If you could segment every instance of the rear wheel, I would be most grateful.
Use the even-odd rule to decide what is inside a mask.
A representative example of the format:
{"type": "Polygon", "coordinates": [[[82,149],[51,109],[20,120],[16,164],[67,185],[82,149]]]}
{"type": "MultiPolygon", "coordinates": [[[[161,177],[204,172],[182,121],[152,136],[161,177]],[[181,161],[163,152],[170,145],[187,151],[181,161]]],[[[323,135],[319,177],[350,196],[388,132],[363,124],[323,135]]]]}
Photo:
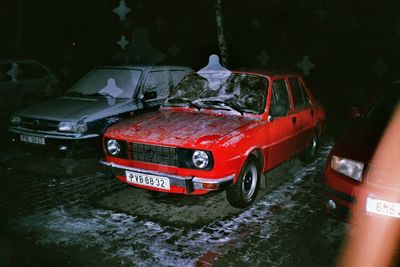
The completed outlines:
{"type": "Polygon", "coordinates": [[[315,157],[317,151],[318,145],[318,137],[316,132],[314,132],[311,139],[309,144],[304,151],[301,152],[299,156],[300,158],[303,162],[307,162],[311,160],[315,157]]]}
{"type": "Polygon", "coordinates": [[[236,183],[232,185],[226,190],[226,194],[228,202],[234,207],[239,208],[245,208],[249,206],[255,199],[257,195],[259,187],[259,182],[260,178],[258,165],[256,159],[251,155],[246,161],[242,169],[239,177],[236,183]]]}

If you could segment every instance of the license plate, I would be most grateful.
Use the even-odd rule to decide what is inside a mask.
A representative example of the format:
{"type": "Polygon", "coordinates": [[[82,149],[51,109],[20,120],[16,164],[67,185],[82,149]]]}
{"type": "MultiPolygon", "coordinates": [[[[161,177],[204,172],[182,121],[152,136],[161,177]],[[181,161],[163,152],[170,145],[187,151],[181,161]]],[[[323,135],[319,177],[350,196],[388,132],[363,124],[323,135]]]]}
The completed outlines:
{"type": "Polygon", "coordinates": [[[376,199],[368,197],[367,199],[366,210],[368,212],[380,215],[397,218],[400,218],[400,203],[398,203],[377,199],[376,199]]]}
{"type": "Polygon", "coordinates": [[[128,171],[126,171],[126,176],[127,182],[132,184],[141,185],[168,190],[170,190],[170,182],[168,178],[151,175],[134,172],[128,171]]]}
{"type": "Polygon", "coordinates": [[[20,139],[22,142],[36,144],[45,145],[45,138],[33,136],[24,135],[20,135],[20,139]]]}

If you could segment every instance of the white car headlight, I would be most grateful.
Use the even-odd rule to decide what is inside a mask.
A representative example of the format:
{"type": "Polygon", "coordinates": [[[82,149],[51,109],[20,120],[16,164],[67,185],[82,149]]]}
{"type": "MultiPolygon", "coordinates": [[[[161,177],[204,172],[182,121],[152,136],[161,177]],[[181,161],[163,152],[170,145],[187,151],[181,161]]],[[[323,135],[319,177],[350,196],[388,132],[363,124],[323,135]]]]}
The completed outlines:
{"type": "Polygon", "coordinates": [[[107,141],[107,150],[110,154],[114,156],[118,155],[121,150],[120,144],[118,143],[119,142],[113,139],[111,139],[107,141]]]}
{"type": "Polygon", "coordinates": [[[66,121],[64,122],[60,122],[59,125],[58,130],[62,132],[83,133],[87,131],[87,127],[86,123],[82,123],[70,122],[66,121]]]}
{"type": "Polygon", "coordinates": [[[12,125],[19,125],[21,123],[21,119],[20,117],[16,115],[12,115],[9,120],[12,125]]]}
{"type": "Polygon", "coordinates": [[[346,158],[339,157],[337,156],[333,156],[331,162],[331,168],[336,171],[342,174],[354,179],[358,181],[362,181],[362,175],[364,167],[364,163],[346,158]]]}
{"type": "Polygon", "coordinates": [[[203,151],[199,150],[197,150],[193,153],[192,158],[192,159],[194,166],[198,168],[203,169],[207,167],[209,163],[209,157],[207,153],[203,151]]]}

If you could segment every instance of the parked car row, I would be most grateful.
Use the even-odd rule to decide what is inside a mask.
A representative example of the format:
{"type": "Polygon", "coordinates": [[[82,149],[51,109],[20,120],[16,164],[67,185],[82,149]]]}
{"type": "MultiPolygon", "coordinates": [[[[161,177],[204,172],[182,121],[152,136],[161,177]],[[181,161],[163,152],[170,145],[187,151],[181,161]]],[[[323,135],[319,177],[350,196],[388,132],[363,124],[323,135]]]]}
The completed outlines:
{"type": "Polygon", "coordinates": [[[13,142],[25,148],[67,153],[80,156],[99,152],[103,147],[104,157],[100,162],[110,173],[129,185],[155,191],[192,195],[199,195],[218,190],[225,190],[230,205],[241,208],[247,207],[255,200],[263,174],[299,153],[304,161],[314,156],[324,127],[325,113],[322,107],[317,103],[300,75],[285,72],[275,73],[264,71],[231,71],[220,65],[218,57],[213,55],[206,67],[197,72],[183,66],[107,66],[93,69],[62,96],[21,110],[11,115],[9,130],[13,135],[13,142]]]}
{"type": "MultiPolygon", "coordinates": [[[[10,118],[9,131],[12,135],[12,141],[23,148],[77,157],[97,156],[103,158],[99,161],[109,174],[130,185],[149,190],[179,194],[200,195],[219,190],[226,190],[227,199],[232,206],[242,208],[249,206],[255,200],[262,179],[268,171],[296,155],[305,161],[313,157],[324,129],[325,112],[315,99],[301,76],[294,73],[258,71],[231,71],[220,65],[218,57],[211,56],[208,66],[196,72],[186,66],[104,66],[93,69],[62,95],[15,112],[10,118]]],[[[387,166],[376,160],[374,155],[400,97],[400,84],[396,83],[377,96],[365,110],[353,109],[354,127],[333,146],[326,165],[325,186],[325,203],[327,212],[335,217],[361,224],[365,216],[400,218],[400,203],[395,196],[400,189],[391,181],[393,166],[387,166]]],[[[34,61],[9,61],[0,63],[3,83],[14,93],[28,75],[33,79],[26,82],[32,89],[23,91],[28,95],[55,95],[57,80],[52,72],[41,64],[34,61]]],[[[14,96],[7,91],[2,90],[8,96],[14,96]]]]}
{"type": "Polygon", "coordinates": [[[91,71],[71,87],[64,95],[29,107],[19,111],[11,116],[9,130],[13,135],[13,142],[26,148],[50,152],[61,155],[69,154],[78,157],[88,157],[101,154],[101,135],[106,128],[125,117],[142,111],[156,108],[160,106],[168,95],[170,89],[178,83],[187,74],[193,70],[189,67],[177,66],[102,66],[91,71]]]}

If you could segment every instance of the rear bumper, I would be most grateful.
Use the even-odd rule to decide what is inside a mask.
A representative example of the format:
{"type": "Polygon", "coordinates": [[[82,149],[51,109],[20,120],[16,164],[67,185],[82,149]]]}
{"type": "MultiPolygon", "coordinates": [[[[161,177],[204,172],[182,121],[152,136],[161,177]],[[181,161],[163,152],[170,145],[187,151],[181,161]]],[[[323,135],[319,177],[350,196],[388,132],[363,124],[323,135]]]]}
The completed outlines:
{"type": "Polygon", "coordinates": [[[191,176],[181,176],[168,174],[155,171],[139,169],[125,166],[105,161],[103,158],[99,162],[103,169],[107,174],[111,176],[115,176],[123,182],[127,183],[125,176],[125,171],[132,171],[146,175],[151,175],[163,177],[168,178],[170,182],[171,186],[171,191],[166,191],[155,188],[143,187],[150,190],[151,190],[175,193],[196,195],[208,193],[210,191],[216,191],[225,189],[232,184],[235,175],[234,174],[224,177],[214,179],[210,179],[191,176]]]}

